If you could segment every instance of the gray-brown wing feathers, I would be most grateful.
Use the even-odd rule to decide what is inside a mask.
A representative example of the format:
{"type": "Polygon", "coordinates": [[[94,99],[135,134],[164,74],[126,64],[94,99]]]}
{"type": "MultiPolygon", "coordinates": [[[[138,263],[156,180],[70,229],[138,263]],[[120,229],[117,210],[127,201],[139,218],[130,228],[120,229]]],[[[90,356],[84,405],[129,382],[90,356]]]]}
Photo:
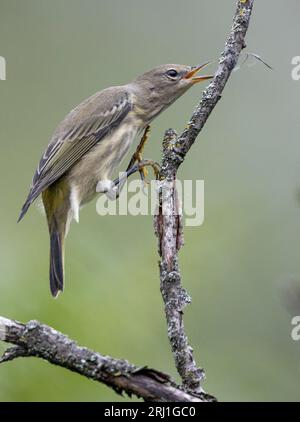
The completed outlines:
{"type": "Polygon", "coordinates": [[[57,129],[51,141],[41,159],[32,181],[32,185],[28,196],[19,216],[19,221],[23,218],[32,202],[38,197],[40,193],[56,181],[64,174],[92,148],[122,121],[132,108],[132,105],[127,91],[122,87],[112,87],[100,92],[89,98],[69,113],[57,129]]]}

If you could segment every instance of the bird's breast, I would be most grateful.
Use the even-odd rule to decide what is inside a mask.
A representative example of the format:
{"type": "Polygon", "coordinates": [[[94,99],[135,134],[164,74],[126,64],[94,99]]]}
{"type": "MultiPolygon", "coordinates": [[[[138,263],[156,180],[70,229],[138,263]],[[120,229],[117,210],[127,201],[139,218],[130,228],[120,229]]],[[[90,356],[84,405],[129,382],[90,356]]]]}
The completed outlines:
{"type": "Polygon", "coordinates": [[[88,202],[96,195],[96,186],[100,180],[109,179],[112,177],[112,173],[117,169],[128,151],[135,137],[141,128],[137,125],[133,125],[130,121],[128,123],[124,122],[121,126],[111,131],[107,136],[100,140],[98,144],[89,151],[71,170],[68,176],[69,183],[72,187],[76,186],[78,197],[80,204],[88,202]]]}

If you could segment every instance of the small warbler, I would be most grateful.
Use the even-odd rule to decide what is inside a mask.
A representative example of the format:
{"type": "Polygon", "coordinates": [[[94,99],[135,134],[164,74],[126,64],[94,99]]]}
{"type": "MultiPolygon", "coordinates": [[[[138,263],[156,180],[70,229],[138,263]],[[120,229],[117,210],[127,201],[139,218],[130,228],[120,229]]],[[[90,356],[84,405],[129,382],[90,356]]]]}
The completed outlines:
{"type": "Polygon", "coordinates": [[[50,290],[54,297],[64,289],[64,240],[67,234],[72,219],[78,222],[80,207],[92,200],[97,195],[96,186],[100,180],[109,180],[113,172],[120,164],[136,135],[149,126],[151,121],[196,83],[212,78],[212,76],[196,76],[197,72],[205,67],[207,63],[200,66],[190,66],[173,64],[161,65],[145,73],[126,85],[111,87],[98,92],[81,103],[66,116],[57,128],[37,167],[28,196],[22,208],[18,222],[23,218],[32,202],[41,194],[47,218],[50,237],[50,290]]]}

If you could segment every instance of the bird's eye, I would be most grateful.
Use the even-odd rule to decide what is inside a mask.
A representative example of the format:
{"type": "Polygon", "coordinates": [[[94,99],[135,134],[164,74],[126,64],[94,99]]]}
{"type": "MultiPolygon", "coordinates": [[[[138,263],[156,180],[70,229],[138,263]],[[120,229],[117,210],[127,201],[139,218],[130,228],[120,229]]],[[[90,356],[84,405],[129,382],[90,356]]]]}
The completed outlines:
{"type": "Polygon", "coordinates": [[[167,76],[173,79],[174,79],[178,76],[178,72],[174,69],[171,69],[166,72],[167,76]]]}

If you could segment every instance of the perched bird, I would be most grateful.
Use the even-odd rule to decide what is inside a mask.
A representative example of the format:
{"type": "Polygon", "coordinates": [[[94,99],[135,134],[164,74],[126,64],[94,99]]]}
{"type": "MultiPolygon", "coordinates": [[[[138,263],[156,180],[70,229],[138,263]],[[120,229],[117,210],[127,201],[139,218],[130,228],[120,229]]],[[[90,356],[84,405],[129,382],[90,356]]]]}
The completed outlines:
{"type": "Polygon", "coordinates": [[[22,208],[18,222],[23,218],[32,202],[41,194],[47,218],[50,237],[50,286],[51,292],[54,297],[64,288],[64,240],[67,234],[72,218],[78,222],[80,207],[93,199],[97,195],[96,186],[100,180],[109,180],[112,174],[126,154],[136,135],[149,126],[150,122],[197,82],[209,79],[213,76],[196,76],[197,72],[208,64],[200,66],[190,66],[173,64],[161,65],[145,73],[126,85],[111,87],[98,92],[84,101],[71,111],[59,125],[43,155],[36,170],[28,196],[22,208]]]}

